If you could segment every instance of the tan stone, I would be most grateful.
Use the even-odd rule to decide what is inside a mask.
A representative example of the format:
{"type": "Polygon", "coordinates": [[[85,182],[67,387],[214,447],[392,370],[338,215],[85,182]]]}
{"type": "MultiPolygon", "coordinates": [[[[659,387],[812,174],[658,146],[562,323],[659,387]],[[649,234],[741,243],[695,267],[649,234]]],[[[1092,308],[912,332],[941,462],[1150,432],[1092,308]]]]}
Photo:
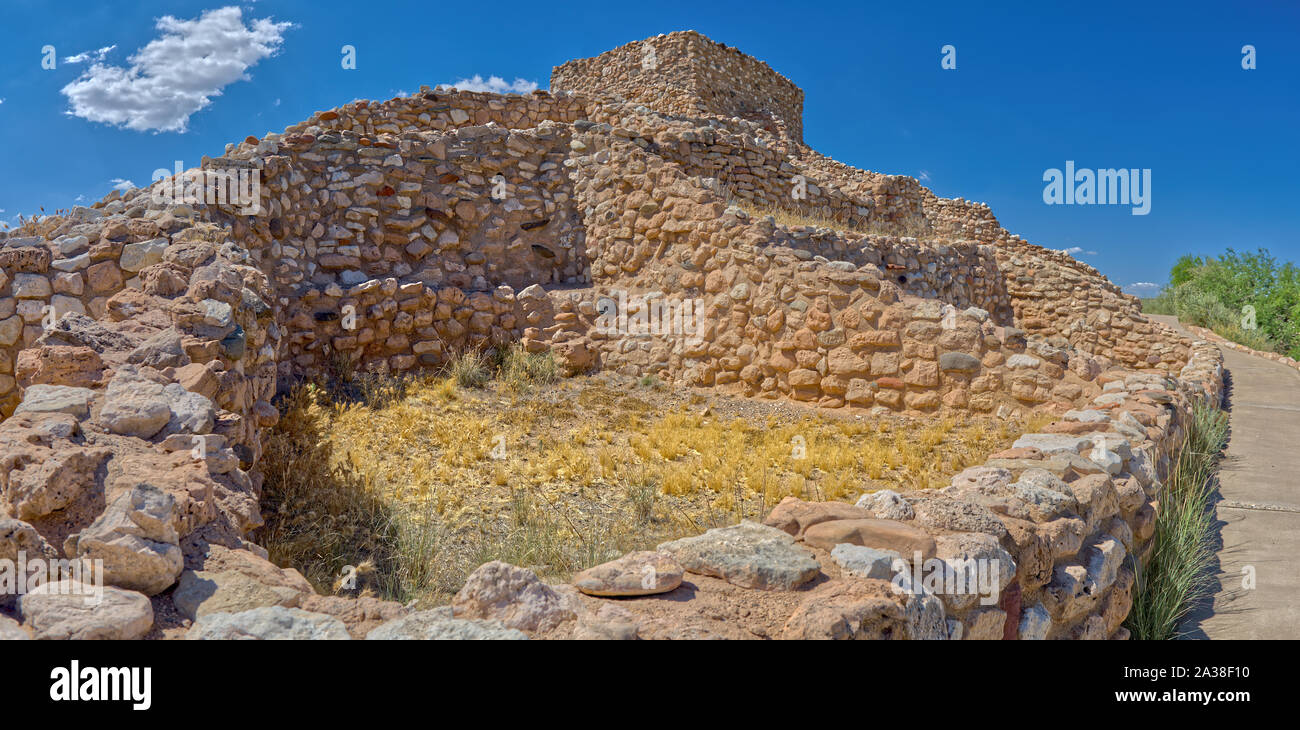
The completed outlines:
{"type": "Polygon", "coordinates": [[[934,540],[924,531],[894,521],[871,519],[841,519],[812,525],[803,531],[803,540],[808,544],[829,551],[839,544],[844,543],[894,551],[906,556],[911,556],[919,550],[924,558],[934,557],[936,546],[934,540]]]}

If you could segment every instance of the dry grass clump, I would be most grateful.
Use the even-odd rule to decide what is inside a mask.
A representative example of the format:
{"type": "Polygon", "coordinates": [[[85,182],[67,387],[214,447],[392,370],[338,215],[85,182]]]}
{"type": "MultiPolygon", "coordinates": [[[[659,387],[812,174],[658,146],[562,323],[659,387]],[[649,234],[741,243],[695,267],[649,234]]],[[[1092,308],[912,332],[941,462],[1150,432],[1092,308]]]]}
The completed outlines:
{"type": "Polygon", "coordinates": [[[267,525],[259,537],[279,564],[295,566],[326,591],[344,567],[370,561],[376,566],[363,583],[377,594],[397,600],[445,601],[480,563],[496,558],[532,568],[546,578],[565,579],[576,571],[633,550],[742,519],[759,519],[786,495],[813,500],[852,500],[866,491],[943,486],[954,473],[1004,447],[1022,432],[1024,424],[985,419],[912,421],[855,419],[744,399],[707,399],[663,387],[631,387],[596,376],[555,382],[554,364],[516,350],[476,361],[492,378],[463,380],[455,362],[443,373],[352,386],[347,398],[335,398],[321,388],[309,385],[284,402],[285,417],[269,439],[264,460],[267,525]]]}
{"type": "Polygon", "coordinates": [[[1228,414],[1212,406],[1199,404],[1194,409],[1189,432],[1164,488],[1147,562],[1131,561],[1136,573],[1132,608],[1124,624],[1136,639],[1161,640],[1177,638],[1179,625],[1198,601],[1206,600],[1214,593],[1215,527],[1216,518],[1211,505],[1217,487],[1216,472],[1228,435],[1228,414]]]}

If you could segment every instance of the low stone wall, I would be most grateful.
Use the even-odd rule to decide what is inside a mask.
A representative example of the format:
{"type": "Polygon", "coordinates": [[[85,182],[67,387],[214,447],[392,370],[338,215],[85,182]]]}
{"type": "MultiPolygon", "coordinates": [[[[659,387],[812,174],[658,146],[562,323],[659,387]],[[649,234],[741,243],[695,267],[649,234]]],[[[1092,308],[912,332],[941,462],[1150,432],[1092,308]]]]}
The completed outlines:
{"type": "Polygon", "coordinates": [[[1193,325],[1183,324],[1186,328],[1197,336],[1215,343],[1221,347],[1226,347],[1242,353],[1270,360],[1285,365],[1294,369],[1300,370],[1300,362],[1290,357],[1274,352],[1255,350],[1239,343],[1227,339],[1208,329],[1193,325]]]}

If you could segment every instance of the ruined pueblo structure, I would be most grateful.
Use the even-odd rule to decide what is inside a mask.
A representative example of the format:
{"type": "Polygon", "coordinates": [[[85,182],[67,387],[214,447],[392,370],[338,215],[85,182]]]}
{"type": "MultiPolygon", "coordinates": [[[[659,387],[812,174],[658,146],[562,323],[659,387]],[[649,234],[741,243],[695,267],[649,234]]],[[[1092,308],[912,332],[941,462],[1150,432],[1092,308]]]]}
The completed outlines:
{"type": "Polygon", "coordinates": [[[0,630],[44,638],[134,638],[150,634],[160,600],[194,621],[189,639],[257,634],[274,626],[305,638],[501,637],[780,638],[1122,638],[1134,581],[1131,563],[1147,553],[1164,480],[1183,440],[1192,403],[1220,396],[1221,353],[1144,317],[1137,302],[1091,267],[1005,231],[985,204],[939,198],[912,178],[860,170],[819,154],[803,143],[803,91],[761,61],[688,30],[654,37],[554,68],[549,91],[511,96],[433,88],[382,103],[355,101],[261,138],[249,137],[153,185],[32,222],[0,240],[0,558],[100,561],[104,598],[94,609],[71,606],[81,597],[37,590],[0,606],[0,630]],[[1051,414],[1056,421],[937,490],[868,493],[855,505],[785,500],[765,520],[707,531],[585,571],[569,585],[546,585],[525,568],[488,562],[472,575],[450,608],[418,613],[378,599],[318,595],[296,571],[273,566],[252,537],[260,524],[262,439],[278,420],[277,392],[327,372],[340,358],[378,375],[439,368],[456,351],[515,343],[555,358],[569,374],[608,370],[671,384],[866,414],[1051,414]],[[891,589],[893,561],[951,566],[970,560],[996,570],[970,574],[987,592],[891,589]],[[692,598],[663,605],[610,598],[674,591],[685,573],[697,587],[692,598]],[[777,212],[815,223],[780,223],[777,212]]]}

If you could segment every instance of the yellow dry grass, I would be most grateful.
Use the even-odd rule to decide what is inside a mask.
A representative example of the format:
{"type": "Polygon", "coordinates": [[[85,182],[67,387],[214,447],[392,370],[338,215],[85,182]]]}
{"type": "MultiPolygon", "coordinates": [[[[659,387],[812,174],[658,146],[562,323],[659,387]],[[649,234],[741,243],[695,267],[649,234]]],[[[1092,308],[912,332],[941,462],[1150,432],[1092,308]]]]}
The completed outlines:
{"type": "Polygon", "coordinates": [[[483,389],[459,387],[453,377],[424,377],[408,382],[380,403],[334,403],[317,387],[296,396],[266,450],[268,525],[262,538],[280,564],[292,564],[320,586],[330,586],[343,566],[374,561],[372,591],[388,598],[445,600],[472,569],[485,560],[506,559],[557,579],[622,553],[745,518],[758,519],[788,494],[811,500],[851,500],[882,487],[900,490],[944,486],[954,472],[980,462],[1021,434],[1026,424],[974,418],[926,420],[849,418],[736,399],[705,404],[704,396],[665,393],[664,388],[612,385],[596,376],[525,388],[500,376],[483,389]]]}

